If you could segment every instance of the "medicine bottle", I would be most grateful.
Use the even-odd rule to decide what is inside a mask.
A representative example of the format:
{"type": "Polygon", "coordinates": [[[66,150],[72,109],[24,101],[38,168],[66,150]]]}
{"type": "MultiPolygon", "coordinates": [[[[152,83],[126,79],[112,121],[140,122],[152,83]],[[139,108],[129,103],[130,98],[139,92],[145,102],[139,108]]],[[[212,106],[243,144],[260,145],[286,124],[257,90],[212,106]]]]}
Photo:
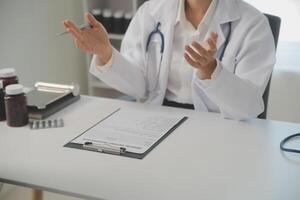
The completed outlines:
{"type": "Polygon", "coordinates": [[[92,10],[92,14],[96,19],[97,21],[102,22],[102,10],[100,9],[94,9],[92,10]]]}
{"type": "Polygon", "coordinates": [[[123,34],[125,20],[124,17],[124,12],[122,11],[116,11],[113,16],[113,22],[112,26],[113,28],[112,32],[116,34],[123,34]]]}
{"type": "Polygon", "coordinates": [[[6,90],[5,101],[6,117],[8,126],[15,127],[19,127],[24,126],[28,124],[28,117],[27,104],[26,95],[25,95],[23,86],[18,84],[14,84],[6,87],[5,92],[6,90]]]}
{"type": "Polygon", "coordinates": [[[112,10],[108,9],[105,9],[102,14],[102,23],[108,33],[112,33],[113,29],[113,15],[112,10]]]}
{"type": "Polygon", "coordinates": [[[11,68],[6,68],[1,70],[0,71],[0,80],[4,81],[3,82],[3,87],[5,90],[6,86],[13,84],[18,84],[18,77],[17,77],[15,69],[11,68]]]}
{"type": "Polygon", "coordinates": [[[0,121],[4,121],[6,118],[5,114],[5,110],[4,95],[5,97],[3,86],[3,82],[4,81],[0,80],[0,121]]]}

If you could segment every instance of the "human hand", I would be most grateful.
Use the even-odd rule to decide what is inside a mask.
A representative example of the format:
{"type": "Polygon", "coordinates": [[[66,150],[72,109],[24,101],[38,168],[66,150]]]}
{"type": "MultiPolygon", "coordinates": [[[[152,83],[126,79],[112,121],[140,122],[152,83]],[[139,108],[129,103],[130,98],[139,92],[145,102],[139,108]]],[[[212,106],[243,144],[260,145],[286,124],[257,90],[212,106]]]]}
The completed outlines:
{"type": "Polygon", "coordinates": [[[86,20],[92,27],[93,28],[86,28],[82,30],[81,30],[70,20],[65,20],[63,23],[67,31],[71,33],[74,38],[74,40],[76,47],[84,51],[85,52],[97,55],[99,59],[100,64],[103,65],[105,64],[109,61],[112,56],[112,48],[107,32],[101,23],[96,20],[92,14],[86,12],[85,16],[86,20]]]}
{"type": "Polygon", "coordinates": [[[202,45],[196,42],[192,42],[192,44],[186,46],[185,49],[184,57],[189,64],[193,67],[197,69],[198,69],[197,74],[199,79],[203,80],[207,79],[211,79],[211,77],[213,73],[217,66],[217,62],[214,56],[216,56],[215,55],[217,51],[217,41],[218,37],[217,33],[212,32],[202,45]]]}

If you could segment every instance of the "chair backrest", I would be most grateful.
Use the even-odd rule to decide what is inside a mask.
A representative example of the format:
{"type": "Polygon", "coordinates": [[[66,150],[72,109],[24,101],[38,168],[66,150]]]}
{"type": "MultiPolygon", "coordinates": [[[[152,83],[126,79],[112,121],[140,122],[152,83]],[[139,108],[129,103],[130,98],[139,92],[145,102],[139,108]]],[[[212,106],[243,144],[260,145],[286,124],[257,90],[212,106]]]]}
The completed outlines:
{"type": "MultiPolygon", "coordinates": [[[[267,14],[264,15],[268,18],[269,22],[273,35],[275,43],[276,49],[277,47],[279,36],[281,24],[281,18],[279,18],[279,17],[267,14]]],[[[263,97],[265,108],[264,112],[260,115],[259,116],[258,118],[262,119],[266,119],[267,115],[268,104],[269,96],[270,87],[271,81],[271,76],[265,91],[263,97]]]]}

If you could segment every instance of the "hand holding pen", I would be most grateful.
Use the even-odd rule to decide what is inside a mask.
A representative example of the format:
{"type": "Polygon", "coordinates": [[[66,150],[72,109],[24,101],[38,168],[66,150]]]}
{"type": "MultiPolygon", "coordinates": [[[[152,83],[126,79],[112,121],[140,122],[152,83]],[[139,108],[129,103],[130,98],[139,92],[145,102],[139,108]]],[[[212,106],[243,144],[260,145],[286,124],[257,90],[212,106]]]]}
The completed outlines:
{"type": "MultiPolygon", "coordinates": [[[[93,54],[98,56],[98,63],[99,65],[103,65],[107,63],[110,59],[112,55],[112,46],[109,39],[107,32],[101,23],[96,20],[92,14],[88,13],[85,14],[86,21],[87,21],[89,25],[85,25],[81,27],[77,27],[72,21],[67,19],[63,23],[67,31],[68,32],[72,34],[76,47],[84,51],[85,52],[93,54]]],[[[60,34],[63,35],[64,33],[60,34]]]]}

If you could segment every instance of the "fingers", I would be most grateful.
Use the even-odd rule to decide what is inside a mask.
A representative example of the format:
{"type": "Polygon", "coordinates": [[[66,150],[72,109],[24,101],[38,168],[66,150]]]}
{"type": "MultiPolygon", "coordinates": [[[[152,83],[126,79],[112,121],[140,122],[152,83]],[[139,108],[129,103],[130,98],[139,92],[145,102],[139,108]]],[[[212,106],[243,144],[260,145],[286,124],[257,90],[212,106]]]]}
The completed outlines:
{"type": "Polygon", "coordinates": [[[90,52],[87,46],[81,41],[77,39],[74,40],[76,48],[80,49],[84,52],[90,52]]]}
{"type": "Polygon", "coordinates": [[[66,26],[70,29],[71,29],[78,34],[82,33],[81,32],[81,31],[73,22],[69,20],[65,20],[64,22],[65,26],[66,26]]]}
{"type": "Polygon", "coordinates": [[[215,41],[216,41],[216,35],[212,35],[209,39],[208,37],[206,44],[200,45],[202,44],[200,44],[196,42],[192,42],[192,44],[185,47],[185,52],[184,56],[187,62],[194,67],[199,69],[203,67],[203,66],[207,66],[213,59],[214,61],[214,55],[217,50],[215,49],[217,49],[215,41]],[[202,45],[207,45],[208,45],[207,49],[202,45]]]}
{"type": "Polygon", "coordinates": [[[195,61],[199,63],[199,62],[202,63],[200,62],[205,62],[205,58],[204,58],[197,52],[191,47],[188,45],[185,47],[186,54],[187,52],[189,56],[190,57],[195,61]]]}
{"type": "Polygon", "coordinates": [[[217,50],[217,41],[218,37],[217,33],[211,32],[209,36],[206,41],[209,46],[209,52],[215,53],[217,50]]]}
{"type": "Polygon", "coordinates": [[[87,13],[86,12],[85,17],[88,23],[92,25],[92,27],[97,28],[101,27],[100,26],[99,22],[95,19],[93,15],[89,13],[87,13]]]}
{"type": "Polygon", "coordinates": [[[209,52],[201,45],[198,43],[194,41],[194,43],[193,41],[191,45],[198,53],[199,54],[203,57],[206,58],[210,56],[209,52]]]}
{"type": "Polygon", "coordinates": [[[68,29],[69,27],[67,23],[66,24],[67,20],[65,20],[62,22],[65,28],[68,29]]]}
{"type": "Polygon", "coordinates": [[[78,48],[84,50],[85,48],[83,41],[83,36],[82,38],[81,32],[76,26],[74,23],[68,20],[65,20],[63,23],[66,29],[75,39],[74,38],[75,46],[78,48]]]}
{"type": "Polygon", "coordinates": [[[216,43],[210,38],[208,38],[207,41],[208,47],[209,45],[208,51],[211,53],[215,53],[217,50],[216,43]]]}
{"type": "Polygon", "coordinates": [[[65,20],[64,23],[65,28],[66,26],[67,31],[69,31],[76,39],[80,40],[84,39],[82,37],[81,30],[77,28],[77,27],[73,22],[69,20],[65,20]]]}
{"type": "Polygon", "coordinates": [[[77,32],[72,29],[68,28],[67,30],[70,34],[71,33],[72,36],[76,39],[82,42],[83,40],[83,39],[82,35],[77,33],[77,32]]]}
{"type": "Polygon", "coordinates": [[[76,39],[74,40],[76,48],[83,49],[84,49],[84,45],[83,44],[80,40],[76,39]]]}
{"type": "Polygon", "coordinates": [[[218,39],[218,34],[216,32],[212,32],[209,34],[209,38],[216,44],[218,39]]]}
{"type": "Polygon", "coordinates": [[[184,57],[187,62],[192,66],[196,68],[198,68],[198,64],[195,60],[194,62],[194,58],[193,60],[188,53],[184,53],[184,57]]]}

